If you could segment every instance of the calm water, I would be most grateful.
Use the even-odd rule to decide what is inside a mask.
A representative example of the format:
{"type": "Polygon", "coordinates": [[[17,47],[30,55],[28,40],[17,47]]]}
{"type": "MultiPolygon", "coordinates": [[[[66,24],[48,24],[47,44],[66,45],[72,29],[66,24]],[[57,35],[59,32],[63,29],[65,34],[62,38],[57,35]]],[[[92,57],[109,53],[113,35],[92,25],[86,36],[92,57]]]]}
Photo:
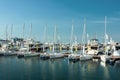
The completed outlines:
{"type": "Polygon", "coordinates": [[[26,58],[18,59],[18,58],[14,56],[15,57],[0,57],[0,80],[114,80],[120,80],[120,65],[111,66],[109,65],[104,65],[99,62],[93,61],[88,61],[80,62],[73,63],[68,61],[67,58],[54,60],[46,60],[44,61],[39,59],[39,57],[30,58],[26,58]]]}

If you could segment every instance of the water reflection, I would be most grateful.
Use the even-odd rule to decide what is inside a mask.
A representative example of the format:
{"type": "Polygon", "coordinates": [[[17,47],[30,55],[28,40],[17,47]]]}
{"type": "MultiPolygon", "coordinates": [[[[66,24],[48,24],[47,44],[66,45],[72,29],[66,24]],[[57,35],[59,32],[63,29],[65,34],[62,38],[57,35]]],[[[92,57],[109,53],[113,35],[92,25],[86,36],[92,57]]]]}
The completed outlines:
{"type": "Polygon", "coordinates": [[[12,80],[31,80],[89,80],[87,79],[96,80],[107,80],[115,78],[115,79],[119,79],[119,73],[120,75],[119,69],[120,71],[120,65],[113,65],[115,66],[105,65],[103,64],[98,61],[79,61],[75,63],[69,62],[70,61],[66,58],[62,59],[58,59],[50,60],[52,59],[46,60],[42,60],[38,57],[26,58],[19,59],[16,57],[6,57],[4,58],[0,57],[0,76],[1,80],[11,79],[12,80]]]}
{"type": "Polygon", "coordinates": [[[120,69],[120,60],[118,61],[116,61],[114,65],[115,70],[116,69],[120,69]]]}
{"type": "Polygon", "coordinates": [[[110,74],[108,73],[110,73],[108,69],[108,64],[104,63],[105,62],[100,62],[101,67],[102,65],[103,72],[104,76],[103,74],[104,78],[109,79],[110,79],[110,74]]]}

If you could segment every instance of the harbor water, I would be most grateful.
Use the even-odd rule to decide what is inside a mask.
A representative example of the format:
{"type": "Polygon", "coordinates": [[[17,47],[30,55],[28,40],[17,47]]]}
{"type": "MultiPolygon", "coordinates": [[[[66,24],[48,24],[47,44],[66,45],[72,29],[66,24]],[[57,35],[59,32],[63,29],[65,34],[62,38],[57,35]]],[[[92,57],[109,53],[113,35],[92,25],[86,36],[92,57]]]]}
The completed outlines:
{"type": "Polygon", "coordinates": [[[99,61],[79,61],[75,63],[71,62],[69,62],[67,58],[51,60],[42,60],[38,57],[26,58],[22,58],[20,59],[15,56],[11,56],[7,57],[3,56],[4,57],[0,57],[0,80],[120,80],[119,78],[120,70],[120,65],[116,65],[112,66],[110,65],[106,65],[102,63],[99,61]]]}

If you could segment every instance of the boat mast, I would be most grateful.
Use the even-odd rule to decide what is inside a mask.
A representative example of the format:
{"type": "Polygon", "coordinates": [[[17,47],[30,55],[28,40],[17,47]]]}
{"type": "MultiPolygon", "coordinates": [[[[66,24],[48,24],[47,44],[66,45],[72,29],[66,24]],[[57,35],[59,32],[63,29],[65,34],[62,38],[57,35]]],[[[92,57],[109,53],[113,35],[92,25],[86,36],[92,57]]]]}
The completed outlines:
{"type": "Polygon", "coordinates": [[[83,44],[82,43],[83,47],[83,51],[82,55],[84,55],[85,51],[85,41],[86,29],[86,20],[84,20],[84,25],[82,38],[82,42],[83,44]]]}
{"type": "Polygon", "coordinates": [[[32,39],[32,24],[31,22],[30,29],[30,39],[32,39]]]}
{"type": "Polygon", "coordinates": [[[44,44],[46,41],[46,33],[47,23],[46,26],[44,28],[44,44]]]}
{"type": "Polygon", "coordinates": [[[23,25],[23,39],[24,41],[24,37],[25,29],[25,22],[23,25]]]}
{"type": "Polygon", "coordinates": [[[73,21],[72,19],[72,24],[71,35],[70,42],[71,50],[71,54],[73,51],[73,47],[72,42],[73,44],[73,39],[74,27],[73,21]]]}
{"type": "Polygon", "coordinates": [[[11,38],[12,40],[12,35],[13,29],[13,25],[12,23],[11,30],[11,38]]]}
{"type": "Polygon", "coordinates": [[[73,19],[72,21],[72,25],[71,34],[70,42],[72,45],[73,39],[74,28],[73,19]]]}
{"type": "Polygon", "coordinates": [[[43,47],[43,53],[45,51],[45,47],[46,37],[46,31],[47,23],[46,26],[44,28],[44,33],[43,44],[44,42],[43,47]]]}
{"type": "Polygon", "coordinates": [[[56,44],[56,26],[55,24],[55,28],[54,37],[54,41],[56,44]]]}
{"type": "Polygon", "coordinates": [[[56,43],[56,24],[55,26],[54,33],[54,37],[53,48],[53,53],[55,51],[55,47],[54,46],[56,43]]]}
{"type": "Polygon", "coordinates": [[[108,41],[107,28],[107,17],[105,15],[105,54],[108,54],[108,50],[106,50],[107,43],[108,41]]]}
{"type": "Polygon", "coordinates": [[[86,31],[86,20],[84,18],[84,26],[83,30],[82,41],[83,45],[85,45],[85,41],[86,31]]]}
{"type": "Polygon", "coordinates": [[[107,17],[105,15],[105,47],[107,42],[106,40],[107,36],[107,32],[106,34],[107,30],[106,32],[107,22],[107,17]]]}

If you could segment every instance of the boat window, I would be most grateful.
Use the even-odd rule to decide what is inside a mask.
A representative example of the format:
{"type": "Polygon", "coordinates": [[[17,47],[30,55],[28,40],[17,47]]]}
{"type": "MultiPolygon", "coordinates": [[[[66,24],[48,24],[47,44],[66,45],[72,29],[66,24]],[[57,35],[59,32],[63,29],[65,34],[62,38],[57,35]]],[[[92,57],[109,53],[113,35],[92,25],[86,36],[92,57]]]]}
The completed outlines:
{"type": "Polygon", "coordinates": [[[120,46],[116,46],[116,50],[120,50],[120,46]]]}
{"type": "Polygon", "coordinates": [[[97,47],[91,47],[91,49],[97,50],[99,48],[97,47]]]}

